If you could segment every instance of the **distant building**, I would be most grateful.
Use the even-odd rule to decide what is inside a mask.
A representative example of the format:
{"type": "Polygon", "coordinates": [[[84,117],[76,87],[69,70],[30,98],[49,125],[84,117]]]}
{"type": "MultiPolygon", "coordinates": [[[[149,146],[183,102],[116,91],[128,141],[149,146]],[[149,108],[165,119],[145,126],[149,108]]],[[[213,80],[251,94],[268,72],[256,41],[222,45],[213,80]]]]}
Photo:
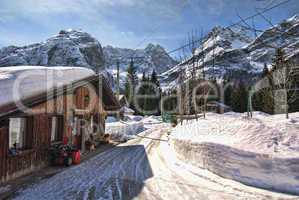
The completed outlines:
{"type": "Polygon", "coordinates": [[[129,104],[125,95],[119,95],[119,102],[121,107],[125,107],[123,106],[129,107],[129,104]]]}

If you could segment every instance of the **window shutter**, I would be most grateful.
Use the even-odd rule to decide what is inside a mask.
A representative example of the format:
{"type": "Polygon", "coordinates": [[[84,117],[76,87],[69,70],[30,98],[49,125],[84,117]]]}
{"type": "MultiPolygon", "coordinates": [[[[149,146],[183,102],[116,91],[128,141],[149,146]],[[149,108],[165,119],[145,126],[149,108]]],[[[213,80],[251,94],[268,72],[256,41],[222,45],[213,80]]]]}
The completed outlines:
{"type": "Polygon", "coordinates": [[[57,138],[60,142],[61,141],[63,140],[64,124],[64,120],[63,116],[57,116],[57,138]]]}
{"type": "Polygon", "coordinates": [[[29,149],[33,147],[33,142],[34,138],[33,131],[33,116],[30,116],[26,118],[26,129],[24,133],[25,133],[25,148],[29,149]]]}

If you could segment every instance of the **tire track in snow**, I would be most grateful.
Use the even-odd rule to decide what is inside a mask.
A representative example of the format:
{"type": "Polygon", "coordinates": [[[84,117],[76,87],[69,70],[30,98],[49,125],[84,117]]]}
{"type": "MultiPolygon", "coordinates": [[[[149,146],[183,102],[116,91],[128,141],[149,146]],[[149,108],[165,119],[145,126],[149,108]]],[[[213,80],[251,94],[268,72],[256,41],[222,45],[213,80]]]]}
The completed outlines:
{"type": "Polygon", "coordinates": [[[187,199],[202,199],[206,200],[211,199],[270,199],[272,196],[265,196],[260,191],[255,193],[255,188],[248,191],[243,189],[248,187],[240,184],[231,185],[221,181],[221,178],[215,178],[205,174],[203,175],[192,170],[177,165],[173,166],[169,163],[168,158],[173,152],[166,151],[161,147],[167,145],[164,140],[166,133],[169,128],[162,125],[157,125],[156,127],[145,132],[139,137],[108,151],[101,153],[83,164],[68,169],[63,172],[43,181],[24,190],[15,199],[104,199],[150,199],[166,199],[173,200],[178,199],[182,200],[187,199]]]}

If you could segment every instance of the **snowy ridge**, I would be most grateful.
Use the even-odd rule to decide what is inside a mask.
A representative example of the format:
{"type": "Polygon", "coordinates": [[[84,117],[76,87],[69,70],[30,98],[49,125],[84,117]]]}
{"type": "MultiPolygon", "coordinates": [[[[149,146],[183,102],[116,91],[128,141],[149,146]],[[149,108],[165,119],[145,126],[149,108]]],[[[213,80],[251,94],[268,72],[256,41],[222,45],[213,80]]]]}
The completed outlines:
{"type": "Polygon", "coordinates": [[[203,43],[203,47],[201,48],[197,48],[195,52],[195,55],[200,55],[198,54],[204,53],[209,55],[213,54],[213,50],[216,55],[223,52],[224,51],[233,49],[246,48],[252,41],[252,39],[248,36],[246,31],[242,29],[223,28],[219,26],[214,27],[204,40],[203,43]]]}
{"type": "Polygon", "coordinates": [[[104,47],[103,49],[106,61],[106,65],[108,69],[116,69],[116,64],[118,60],[120,64],[120,71],[125,72],[131,61],[131,57],[135,57],[134,62],[135,66],[136,66],[139,73],[145,72],[150,73],[154,70],[158,73],[164,72],[172,67],[177,64],[175,60],[168,55],[165,49],[161,45],[148,44],[145,49],[136,49],[136,50],[124,48],[120,48],[109,46],[104,47]]]}
{"type": "Polygon", "coordinates": [[[21,47],[11,46],[5,47],[0,50],[0,67],[11,66],[29,65],[38,66],[77,66],[89,68],[95,70],[104,70],[104,58],[101,45],[97,40],[87,33],[80,31],[68,29],[70,30],[61,30],[59,34],[52,37],[43,42],[21,47]]]}
{"type": "MultiPolygon", "coordinates": [[[[299,17],[296,15],[283,21],[277,25],[266,30],[254,40],[251,39],[245,31],[241,29],[237,30],[228,28],[215,27],[206,37],[203,43],[203,47],[197,49],[195,54],[196,58],[199,58],[198,64],[196,64],[196,75],[200,77],[201,70],[201,66],[205,66],[204,70],[207,78],[212,76],[220,79],[227,75],[232,77],[230,78],[243,78],[246,80],[254,77],[262,71],[264,64],[271,66],[272,60],[275,53],[275,49],[279,48],[283,48],[285,51],[288,59],[299,63],[299,17]],[[205,56],[204,63],[201,59],[205,56]]],[[[163,85],[168,89],[178,84],[178,77],[180,73],[185,72],[186,76],[190,78],[192,70],[192,57],[169,70],[161,74],[160,78],[163,85]]]]}
{"type": "Polygon", "coordinates": [[[144,72],[150,75],[154,69],[158,74],[168,70],[177,64],[175,60],[167,54],[166,50],[160,45],[148,44],[145,49],[136,49],[136,50],[124,48],[120,48],[109,46],[103,47],[103,51],[105,56],[107,70],[115,77],[117,76],[116,63],[119,62],[120,66],[120,85],[124,85],[127,75],[126,71],[131,61],[131,57],[135,57],[134,61],[134,65],[137,70],[138,77],[142,78],[142,73],[144,72]]]}

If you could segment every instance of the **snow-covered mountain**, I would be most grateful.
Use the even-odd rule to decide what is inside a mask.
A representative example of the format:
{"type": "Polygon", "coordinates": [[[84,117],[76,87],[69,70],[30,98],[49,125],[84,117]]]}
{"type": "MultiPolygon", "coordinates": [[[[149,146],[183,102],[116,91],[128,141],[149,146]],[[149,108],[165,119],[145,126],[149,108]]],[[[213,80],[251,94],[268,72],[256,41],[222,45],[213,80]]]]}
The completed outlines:
{"type": "Polygon", "coordinates": [[[112,83],[111,74],[116,75],[116,65],[117,59],[120,63],[121,82],[125,82],[126,70],[132,57],[134,57],[134,63],[140,76],[144,71],[150,73],[154,70],[159,73],[161,73],[176,65],[177,63],[166,52],[164,48],[159,45],[150,44],[144,49],[139,49],[135,50],[122,48],[116,48],[109,46],[102,48],[98,40],[93,37],[88,33],[76,30],[61,30],[59,34],[52,37],[43,42],[21,47],[14,46],[10,46],[0,49],[0,67],[13,66],[22,66],[26,65],[39,66],[77,66],[89,68],[95,71],[99,70],[106,73],[112,83]]]}
{"type": "Polygon", "coordinates": [[[120,70],[124,72],[127,68],[132,58],[133,58],[135,67],[136,65],[138,73],[144,73],[142,72],[150,73],[154,70],[159,73],[161,73],[168,70],[172,67],[176,65],[177,63],[173,58],[169,56],[164,48],[160,45],[148,44],[145,49],[136,49],[136,50],[124,48],[120,48],[109,46],[103,47],[106,63],[107,68],[113,70],[111,69],[116,69],[116,64],[118,60],[120,64],[120,70]]]}
{"type": "Polygon", "coordinates": [[[179,64],[173,68],[161,74],[160,78],[164,86],[170,87],[177,86],[179,74],[185,74],[185,76],[190,77],[193,69],[192,59],[194,59],[198,61],[195,66],[197,74],[195,75],[200,76],[202,67],[203,65],[206,76],[211,77],[221,78],[226,75],[229,75],[235,77],[249,79],[262,71],[264,64],[266,64],[270,67],[276,49],[279,47],[283,48],[287,54],[287,58],[299,61],[299,16],[295,16],[283,21],[279,24],[266,30],[260,35],[256,39],[252,39],[243,29],[237,29],[216,27],[204,38],[202,46],[196,49],[194,55],[179,64]]]}
{"type": "Polygon", "coordinates": [[[287,54],[287,58],[292,59],[296,58],[299,53],[299,16],[295,14],[295,16],[283,21],[279,24],[265,31],[251,44],[247,48],[252,59],[257,62],[262,62],[271,63],[272,58],[275,52],[275,49],[279,47],[284,49],[285,53],[287,54]]]}
{"type": "Polygon", "coordinates": [[[203,46],[199,48],[196,49],[195,54],[196,55],[200,57],[201,56],[205,55],[205,61],[210,61],[208,60],[212,59],[213,55],[220,55],[229,50],[238,49],[245,47],[250,43],[252,42],[252,39],[248,36],[246,30],[242,29],[223,28],[219,26],[215,26],[208,34],[204,39],[203,42],[203,46]]]}
{"type": "Polygon", "coordinates": [[[0,67],[7,66],[31,65],[54,66],[78,66],[90,68],[94,70],[104,70],[104,57],[101,45],[98,41],[89,34],[84,32],[73,30],[61,30],[59,34],[52,37],[43,42],[21,47],[11,46],[5,47],[0,50],[0,67]]]}

